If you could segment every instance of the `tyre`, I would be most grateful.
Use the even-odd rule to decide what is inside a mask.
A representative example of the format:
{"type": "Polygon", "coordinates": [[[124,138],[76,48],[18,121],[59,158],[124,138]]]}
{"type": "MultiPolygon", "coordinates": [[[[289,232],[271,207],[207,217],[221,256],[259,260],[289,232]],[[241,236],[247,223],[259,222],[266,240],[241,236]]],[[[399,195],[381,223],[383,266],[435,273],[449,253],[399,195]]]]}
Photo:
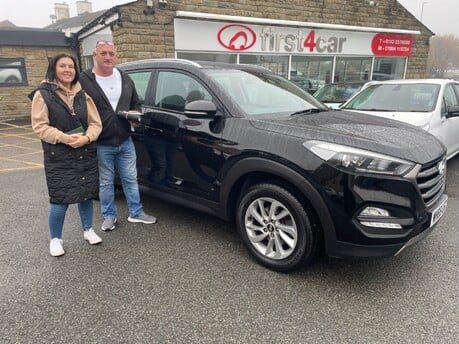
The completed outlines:
{"type": "Polygon", "coordinates": [[[312,216],[308,216],[308,212],[302,205],[297,197],[284,186],[268,183],[252,185],[240,198],[237,211],[237,226],[244,243],[248,250],[260,264],[274,270],[284,272],[292,270],[300,264],[309,262],[314,256],[316,251],[318,238],[315,228],[312,224],[312,216]]]}
{"type": "Polygon", "coordinates": [[[18,83],[21,81],[15,76],[8,76],[10,77],[6,78],[5,82],[8,83],[18,83]]]}

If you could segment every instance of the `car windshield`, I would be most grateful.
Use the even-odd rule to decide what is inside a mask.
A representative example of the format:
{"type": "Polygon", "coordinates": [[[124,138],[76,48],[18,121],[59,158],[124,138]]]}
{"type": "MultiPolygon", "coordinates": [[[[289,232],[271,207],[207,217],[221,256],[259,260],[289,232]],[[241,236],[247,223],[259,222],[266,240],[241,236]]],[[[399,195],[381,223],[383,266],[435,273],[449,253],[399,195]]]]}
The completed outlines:
{"type": "Polygon", "coordinates": [[[332,102],[343,103],[356,93],[362,88],[362,84],[328,84],[319,89],[314,95],[315,98],[323,102],[332,102]]]}
{"type": "Polygon", "coordinates": [[[357,95],[347,104],[342,108],[349,109],[367,111],[384,111],[407,112],[431,112],[435,109],[436,103],[440,89],[440,85],[429,83],[389,83],[385,84],[376,84],[370,86],[357,95]]]}
{"type": "Polygon", "coordinates": [[[306,92],[291,82],[280,76],[274,74],[257,71],[246,71],[234,69],[217,69],[215,70],[209,70],[209,74],[215,82],[221,86],[234,101],[248,116],[279,115],[289,115],[303,111],[313,109],[319,109],[326,110],[327,108],[306,92]]]}

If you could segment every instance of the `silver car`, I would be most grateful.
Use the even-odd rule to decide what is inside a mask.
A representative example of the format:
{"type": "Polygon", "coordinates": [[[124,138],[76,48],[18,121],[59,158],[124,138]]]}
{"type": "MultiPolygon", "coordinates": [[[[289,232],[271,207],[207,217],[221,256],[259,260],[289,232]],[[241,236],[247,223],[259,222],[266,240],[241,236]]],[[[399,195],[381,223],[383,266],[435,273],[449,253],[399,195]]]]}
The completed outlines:
{"type": "Polygon", "coordinates": [[[357,93],[340,107],[341,109],[350,110],[372,115],[393,119],[414,125],[431,133],[439,139],[447,147],[447,158],[450,159],[459,152],[459,83],[453,80],[441,79],[408,79],[406,80],[394,80],[374,82],[357,93]]]}

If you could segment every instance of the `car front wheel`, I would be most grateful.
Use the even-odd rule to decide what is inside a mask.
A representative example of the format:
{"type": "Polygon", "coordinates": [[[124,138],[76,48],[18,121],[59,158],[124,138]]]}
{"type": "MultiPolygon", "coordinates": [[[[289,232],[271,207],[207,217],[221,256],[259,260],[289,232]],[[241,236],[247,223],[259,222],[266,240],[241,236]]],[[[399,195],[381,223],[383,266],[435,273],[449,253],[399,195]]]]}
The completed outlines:
{"type": "Polygon", "coordinates": [[[317,245],[317,237],[309,216],[297,197],[287,189],[280,185],[267,183],[253,185],[241,197],[238,205],[237,218],[238,228],[244,242],[249,251],[262,265],[277,271],[288,271],[294,269],[300,262],[307,262],[313,258],[317,245]]]}

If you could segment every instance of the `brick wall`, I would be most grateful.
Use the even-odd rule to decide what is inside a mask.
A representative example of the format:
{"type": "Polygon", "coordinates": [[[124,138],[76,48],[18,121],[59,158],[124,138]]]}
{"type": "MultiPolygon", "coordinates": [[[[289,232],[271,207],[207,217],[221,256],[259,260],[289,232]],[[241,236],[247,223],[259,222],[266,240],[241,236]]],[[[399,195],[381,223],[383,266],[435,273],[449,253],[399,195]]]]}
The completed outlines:
{"type": "Polygon", "coordinates": [[[408,62],[406,78],[425,78],[429,43],[432,33],[425,27],[409,12],[395,0],[375,0],[375,6],[370,6],[368,0],[270,0],[256,1],[240,0],[224,1],[202,0],[168,0],[166,9],[156,9],[154,16],[143,14],[146,5],[145,1],[140,1],[120,7],[122,27],[114,26],[113,36],[118,48],[120,62],[149,58],[174,57],[173,20],[176,10],[252,17],[298,21],[385,28],[421,31],[421,35],[414,35],[413,53],[408,62]]]}
{"type": "Polygon", "coordinates": [[[0,46],[0,57],[5,58],[19,58],[24,57],[27,74],[28,86],[0,87],[0,118],[25,117],[30,115],[31,103],[28,98],[28,94],[39,85],[45,76],[48,64],[48,59],[61,52],[66,52],[75,55],[72,50],[63,48],[25,47],[11,46],[0,46]]]}

